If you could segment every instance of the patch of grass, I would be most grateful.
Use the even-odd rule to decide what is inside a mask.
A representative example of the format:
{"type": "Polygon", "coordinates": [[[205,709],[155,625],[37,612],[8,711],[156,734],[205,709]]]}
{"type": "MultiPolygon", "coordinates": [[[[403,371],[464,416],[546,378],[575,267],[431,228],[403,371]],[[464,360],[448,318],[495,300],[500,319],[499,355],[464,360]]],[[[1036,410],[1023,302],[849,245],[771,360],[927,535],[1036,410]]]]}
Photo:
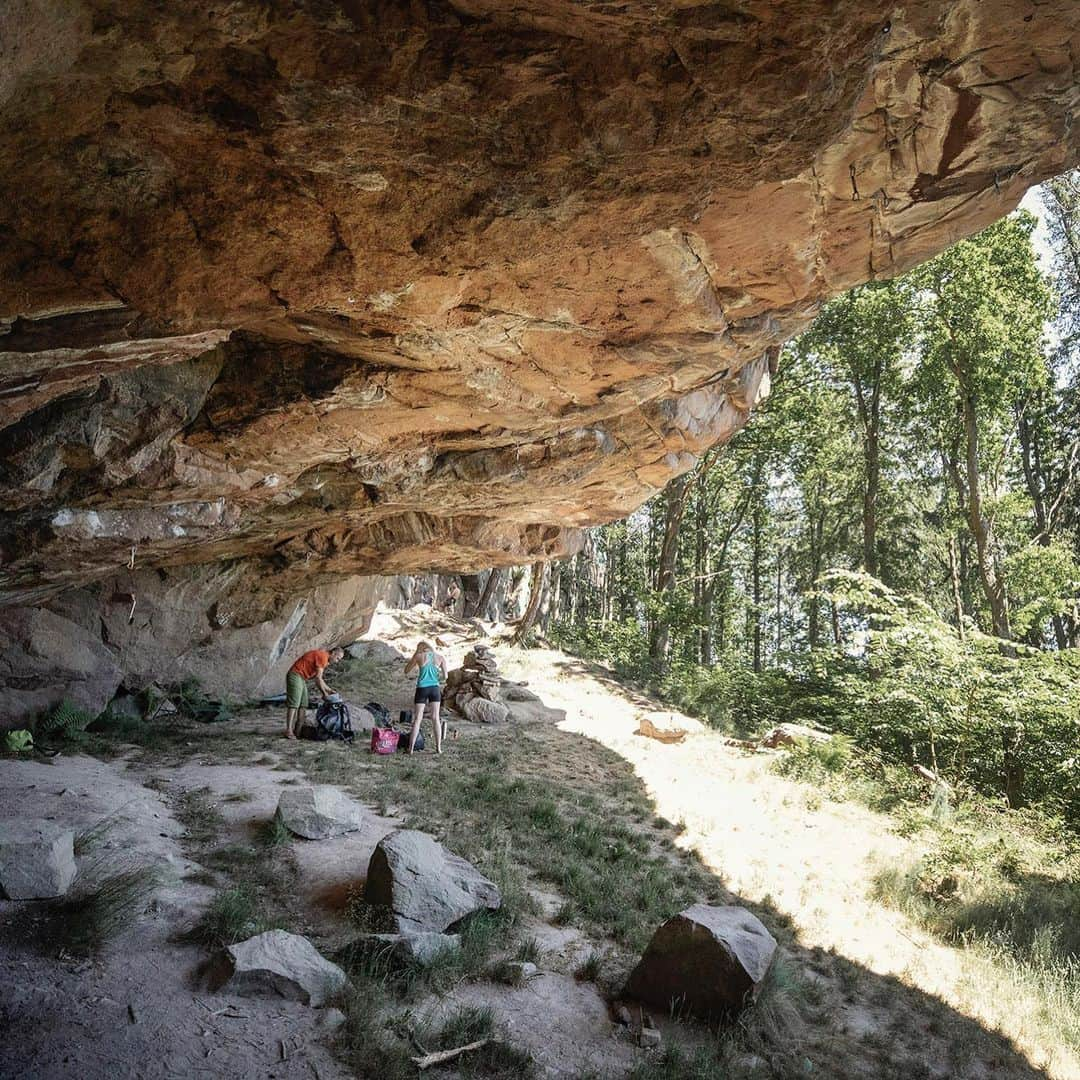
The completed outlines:
{"type": "Polygon", "coordinates": [[[388,1019],[388,996],[380,982],[354,973],[351,978],[351,987],[340,1001],[346,1020],[337,1039],[338,1054],[357,1076],[377,1077],[381,1080],[415,1080],[417,1071],[411,1060],[412,1054],[408,1045],[393,1029],[393,1019],[388,1019]]]}
{"type": "Polygon", "coordinates": [[[258,905],[253,890],[244,886],[236,886],[219,891],[191,932],[191,939],[216,947],[234,944],[270,928],[258,914],[258,905]]]}
{"type": "Polygon", "coordinates": [[[73,853],[76,858],[83,858],[99,850],[115,826],[117,820],[115,815],[111,814],[75,834],[73,838],[73,853]]]}
{"type": "Polygon", "coordinates": [[[213,792],[207,787],[182,792],[175,800],[174,811],[176,818],[185,828],[189,839],[195,844],[204,845],[217,839],[224,825],[224,818],[213,800],[213,792]]]}
{"type": "Polygon", "coordinates": [[[1018,828],[1009,833],[989,831],[978,817],[935,829],[932,846],[924,856],[907,867],[885,867],[874,877],[871,898],[897,909],[936,936],[993,964],[1040,1003],[1039,1022],[1073,1049],[1080,1047],[1080,858],[1049,846],[1018,828]]]}
{"type": "Polygon", "coordinates": [[[543,955],[543,951],[537,939],[531,935],[521,940],[513,954],[513,958],[520,962],[525,962],[538,963],[543,955]]]}
{"type": "Polygon", "coordinates": [[[254,795],[248,791],[237,791],[225,795],[223,801],[231,803],[245,803],[253,801],[254,795]]]}
{"type": "Polygon", "coordinates": [[[493,1011],[490,1007],[462,1006],[436,1024],[420,1024],[414,1034],[416,1041],[430,1052],[452,1049],[483,1040],[488,1040],[484,1046],[457,1059],[454,1064],[455,1071],[466,1080],[483,1077],[492,1080],[519,1078],[526,1080],[534,1075],[534,1063],[530,1055],[499,1039],[493,1011]]]}
{"type": "Polygon", "coordinates": [[[593,949],[575,971],[575,977],[583,981],[595,982],[599,979],[603,966],[605,957],[603,953],[593,949]]]}
{"type": "Polygon", "coordinates": [[[45,937],[50,944],[72,954],[85,955],[99,952],[132,923],[132,919],[147,905],[160,880],[160,874],[155,867],[131,866],[118,870],[104,868],[90,872],[84,885],[77,883],[71,894],[51,906],[46,919],[45,937]]]}
{"type": "Polygon", "coordinates": [[[263,843],[269,847],[278,847],[289,844],[292,840],[292,835],[280,817],[276,814],[260,826],[260,837],[263,843]]]}

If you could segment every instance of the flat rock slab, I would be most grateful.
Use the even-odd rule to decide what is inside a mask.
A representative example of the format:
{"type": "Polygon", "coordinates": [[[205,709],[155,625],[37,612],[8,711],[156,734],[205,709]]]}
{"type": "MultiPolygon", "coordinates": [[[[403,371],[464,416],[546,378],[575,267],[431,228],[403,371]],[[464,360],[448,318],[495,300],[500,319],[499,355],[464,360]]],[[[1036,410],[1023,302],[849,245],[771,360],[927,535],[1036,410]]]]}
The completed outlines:
{"type": "Polygon", "coordinates": [[[61,896],[66,893],[77,873],[73,850],[74,832],[47,821],[10,821],[0,822],[0,889],[9,900],[43,899],[61,896]]]}
{"type": "Polygon", "coordinates": [[[776,947],[774,938],[755,916],[741,907],[697,904],[666,921],[655,933],[642,958],[632,972],[625,991],[627,996],[665,1010],[686,1010],[706,1021],[716,1020],[740,1008],[756,994],[770,967],[776,947]]]}
{"type": "Polygon", "coordinates": [[[306,938],[279,930],[272,930],[227,947],[219,958],[218,970],[214,979],[216,989],[243,996],[276,996],[318,1007],[331,999],[345,987],[347,978],[343,970],[323,957],[306,938]]]}
{"type": "Polygon", "coordinates": [[[360,830],[364,823],[364,808],[329,784],[289,789],[281,794],[276,815],[290,832],[305,839],[325,839],[360,830]]]}
{"type": "Polygon", "coordinates": [[[415,964],[426,967],[443,954],[460,952],[460,937],[456,934],[448,934],[426,931],[409,931],[400,933],[380,933],[363,935],[352,943],[352,948],[373,957],[384,956],[399,964],[415,964]]]}
{"type": "Polygon", "coordinates": [[[365,895],[367,902],[391,908],[400,931],[443,931],[479,909],[496,910],[502,904],[499,889],[467,861],[451,852],[429,835],[415,830],[398,830],[383,838],[375,849],[369,864],[365,895]]]}

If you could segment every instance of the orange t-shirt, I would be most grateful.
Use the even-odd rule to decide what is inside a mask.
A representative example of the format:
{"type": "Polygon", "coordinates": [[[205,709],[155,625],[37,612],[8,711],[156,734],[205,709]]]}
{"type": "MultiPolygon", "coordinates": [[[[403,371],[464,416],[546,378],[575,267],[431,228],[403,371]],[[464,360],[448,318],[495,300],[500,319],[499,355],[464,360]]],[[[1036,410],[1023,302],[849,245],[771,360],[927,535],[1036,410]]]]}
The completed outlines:
{"type": "Polygon", "coordinates": [[[330,661],[330,653],[322,650],[311,650],[304,654],[295,662],[290,670],[296,673],[306,680],[314,678],[319,670],[327,667],[330,661]]]}

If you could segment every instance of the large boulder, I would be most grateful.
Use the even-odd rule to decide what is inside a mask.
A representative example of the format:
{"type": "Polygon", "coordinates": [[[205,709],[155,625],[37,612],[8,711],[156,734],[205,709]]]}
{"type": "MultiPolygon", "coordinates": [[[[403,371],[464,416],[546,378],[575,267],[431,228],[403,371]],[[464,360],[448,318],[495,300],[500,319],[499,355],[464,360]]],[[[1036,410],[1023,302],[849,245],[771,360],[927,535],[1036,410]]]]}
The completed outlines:
{"type": "Polygon", "coordinates": [[[497,887],[466,860],[452,853],[430,836],[416,830],[399,830],[388,835],[377,845],[369,864],[365,895],[367,902],[387,907],[393,912],[399,931],[443,931],[479,909],[496,910],[501,906],[501,896],[497,887]]]}
{"type": "Polygon", "coordinates": [[[7,899],[17,900],[50,898],[65,895],[76,874],[72,831],[46,821],[0,821],[0,890],[7,899]]]}
{"type": "Polygon", "coordinates": [[[346,655],[353,659],[370,660],[381,665],[400,665],[405,663],[406,658],[393,646],[381,640],[374,639],[356,641],[345,648],[346,655]]]}
{"type": "Polygon", "coordinates": [[[668,920],[655,933],[643,956],[631,974],[625,990],[627,996],[665,1009],[686,1010],[704,1020],[711,1021],[740,1008],[757,993],[770,967],[776,947],[775,939],[755,916],[741,907],[696,904],[668,920]]]}
{"type": "Polygon", "coordinates": [[[323,957],[306,938],[279,930],[272,930],[225,948],[219,960],[215,981],[217,989],[244,996],[277,996],[318,1007],[331,999],[345,987],[347,979],[343,970],[323,957]]]}
{"type": "Polygon", "coordinates": [[[507,722],[509,715],[509,710],[506,705],[496,701],[491,701],[481,697],[472,697],[459,702],[459,708],[465,718],[474,723],[497,724],[507,722]]]}
{"type": "Polygon", "coordinates": [[[5,609],[0,624],[0,728],[19,727],[68,698],[78,708],[95,716],[101,712],[113,697],[123,677],[117,657],[103,642],[88,605],[68,603],[68,610],[51,611],[43,607],[5,609]]]}
{"type": "Polygon", "coordinates": [[[306,839],[325,839],[360,830],[364,822],[364,808],[331,785],[316,785],[309,787],[290,788],[281,794],[275,815],[291,833],[306,839]]]}

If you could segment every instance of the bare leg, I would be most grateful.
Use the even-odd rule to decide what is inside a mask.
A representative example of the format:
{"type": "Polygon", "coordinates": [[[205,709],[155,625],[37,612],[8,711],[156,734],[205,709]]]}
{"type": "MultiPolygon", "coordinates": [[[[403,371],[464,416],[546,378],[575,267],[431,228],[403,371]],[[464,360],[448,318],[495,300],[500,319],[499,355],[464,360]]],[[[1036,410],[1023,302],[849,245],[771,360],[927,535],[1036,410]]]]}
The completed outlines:
{"type": "Polygon", "coordinates": [[[287,710],[286,730],[285,734],[287,738],[294,738],[294,731],[297,709],[290,707],[287,710]]]}
{"type": "Polygon", "coordinates": [[[408,753],[413,754],[415,746],[423,718],[425,706],[423,702],[414,704],[414,716],[409,738],[408,753]]]}
{"type": "Polygon", "coordinates": [[[435,741],[435,750],[437,754],[441,754],[442,748],[443,731],[440,719],[440,710],[441,702],[435,701],[431,703],[432,710],[433,730],[435,741]]]}

